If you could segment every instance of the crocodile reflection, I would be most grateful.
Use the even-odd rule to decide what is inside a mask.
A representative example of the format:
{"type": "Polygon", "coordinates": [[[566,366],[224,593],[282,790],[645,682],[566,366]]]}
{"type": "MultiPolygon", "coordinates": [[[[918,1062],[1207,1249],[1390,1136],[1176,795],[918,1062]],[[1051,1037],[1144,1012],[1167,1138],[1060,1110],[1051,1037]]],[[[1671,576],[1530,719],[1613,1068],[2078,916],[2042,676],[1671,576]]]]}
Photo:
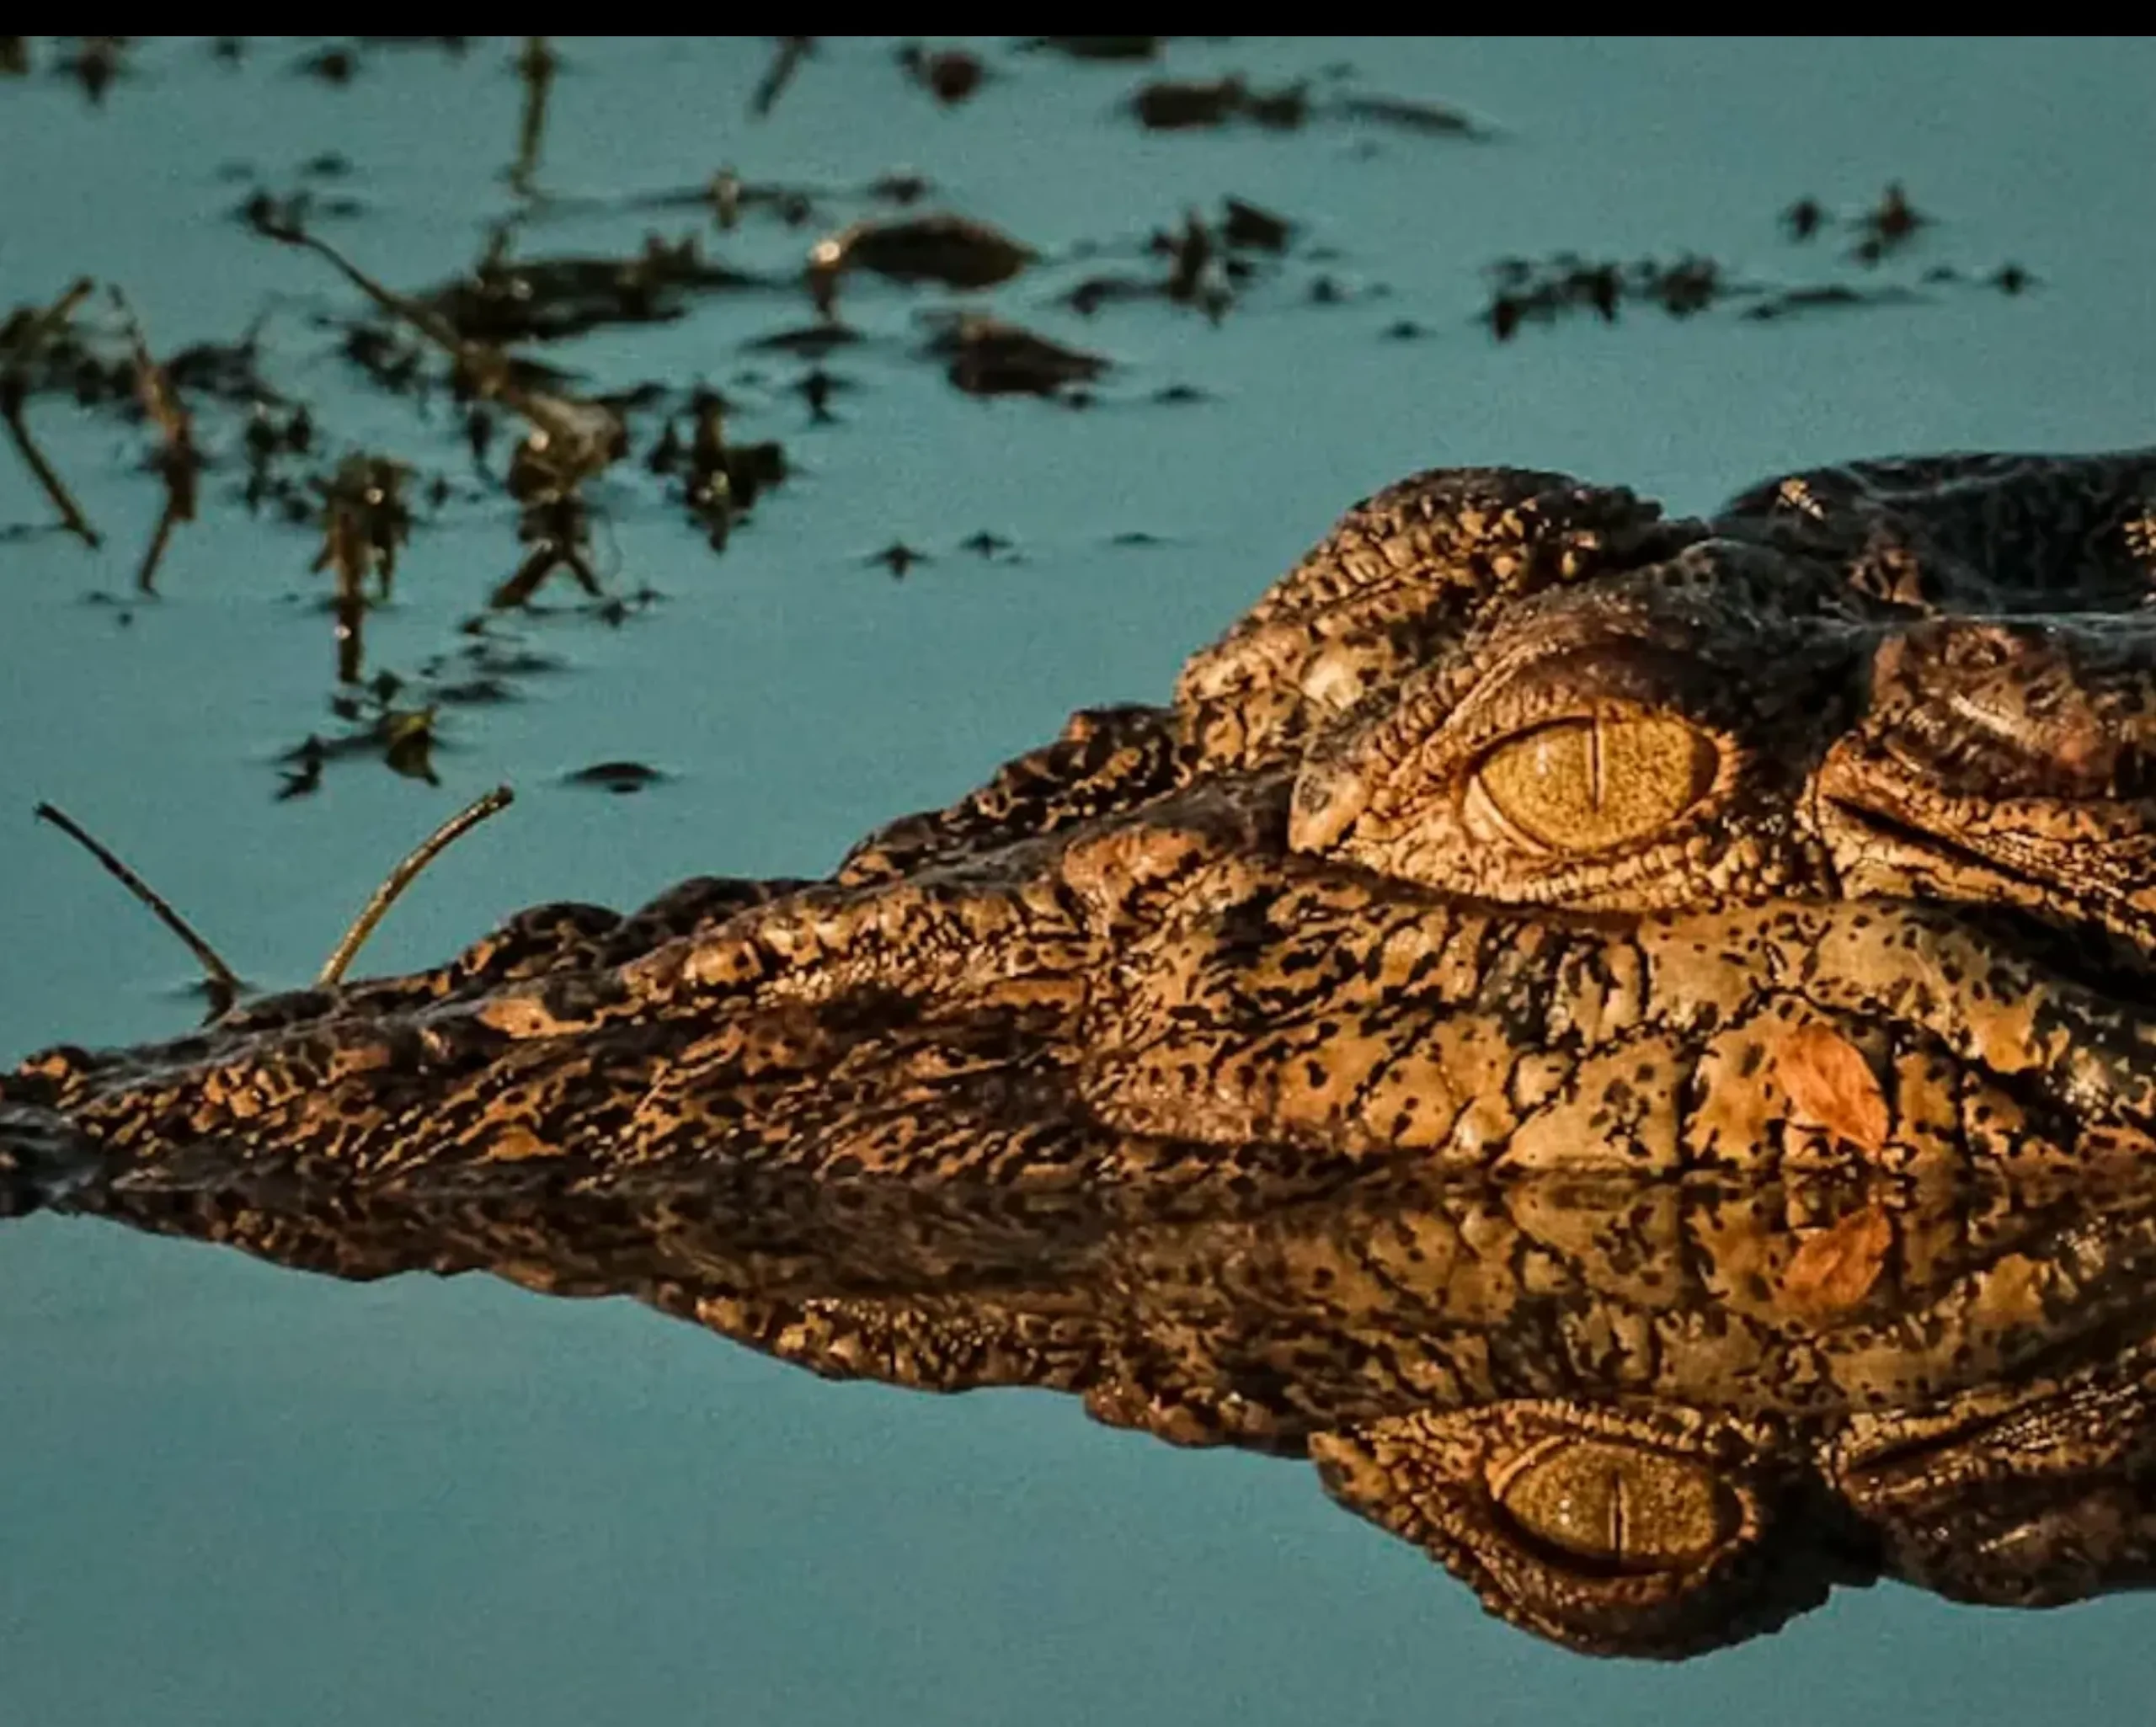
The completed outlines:
{"type": "Polygon", "coordinates": [[[142,1179],[78,1194],[77,1208],[348,1278],[480,1270],[557,1296],[627,1295],[833,1378],[868,1378],[937,1392],[1024,1384],[1080,1394],[1095,1418],[1187,1445],[1230,1444],[1311,1460],[1338,1501],[1429,1551],[1513,1622],[1585,1651],[1678,1656],[1769,1629],[1844,1585],[1889,1575],[1970,1602],[2039,1606],[2147,1580],[2156,1522],[2156,1181],[2120,1185],[2058,1170],[1948,1183],[1800,1175],[1760,1184],[1586,1181],[1561,1175],[1477,1184],[1404,1173],[1325,1198],[1273,1206],[1196,1184],[1174,1199],[1120,1190],[1031,1194],[985,1184],[836,1184],[794,1177],[631,1180],[568,1190],[552,1183],[321,1187],[283,1179],[224,1186],[142,1179]]]}
{"type": "Polygon", "coordinates": [[[1310,1458],[1342,1501],[1444,1560],[1502,1616],[1585,1650],[1675,1655],[1772,1627],[1838,1580],[1889,1575],[1973,1600],[2046,1604],[2141,1581],[2149,1551],[2148,1251],[2156,1167],[2156,454],[1950,457],[1854,464],[1770,481],[1705,520],[1669,520],[1628,492],[1520,470],[1437,470],[1367,499],[1184,673],[1168,705],[1092,710],[956,804],[876,830],[822,881],[691,880],[636,912],[538,907],[435,970],[245,1003],[190,1037],[131,1050],[51,1049],[0,1079],[0,1211],[49,1205],[219,1239],[347,1276],[481,1266],[564,1293],[622,1290],[815,1369],[941,1389],[1019,1383],[1080,1392],[1092,1414],[1182,1442],[1230,1442],[1310,1458]]]}

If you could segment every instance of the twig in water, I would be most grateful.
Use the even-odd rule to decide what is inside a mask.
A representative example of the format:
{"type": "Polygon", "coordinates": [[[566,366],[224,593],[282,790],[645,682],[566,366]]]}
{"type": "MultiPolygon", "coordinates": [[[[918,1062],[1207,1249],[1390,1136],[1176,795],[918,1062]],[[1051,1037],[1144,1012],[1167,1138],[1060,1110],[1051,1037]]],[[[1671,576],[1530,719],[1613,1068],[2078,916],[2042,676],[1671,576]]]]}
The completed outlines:
{"type": "Polygon", "coordinates": [[[295,225],[264,225],[261,231],[271,239],[317,252],[382,309],[426,337],[450,357],[472,392],[483,400],[500,401],[535,429],[526,445],[545,453],[549,466],[572,484],[603,470],[621,455],[627,443],[620,415],[604,405],[531,387],[518,381],[504,352],[488,344],[467,338],[439,311],[382,285],[328,243],[295,225]]]}
{"type": "Polygon", "coordinates": [[[520,117],[517,157],[508,177],[511,186],[520,196],[534,196],[533,182],[543,140],[550,88],[559,62],[546,36],[527,36],[515,67],[524,84],[524,100],[520,117]]]}
{"type": "Polygon", "coordinates": [[[214,948],[131,869],[66,813],[50,803],[40,802],[35,808],[36,817],[57,827],[86,849],[187,946],[205,972],[212,1019],[223,1014],[243,991],[244,985],[214,948]]]}
{"type": "Polygon", "coordinates": [[[61,518],[64,526],[94,550],[103,541],[30,434],[24,415],[31,364],[47,339],[60,328],[95,285],[89,278],[78,279],[48,307],[19,307],[0,324],[0,415],[19,453],[61,518]]]}
{"type": "Polygon", "coordinates": [[[782,36],[776,39],[778,45],[771,62],[751,97],[751,113],[759,119],[768,115],[793,76],[802,59],[810,51],[814,38],[806,36],[782,36]]]}
{"type": "Polygon", "coordinates": [[[198,477],[204,461],[193,440],[191,418],[165,370],[152,356],[136,316],[118,286],[108,290],[122,318],[131,350],[138,398],[147,418],[157,427],[163,440],[153,462],[165,488],[165,503],[137,573],[137,588],[143,594],[154,594],[155,574],[175,524],[195,520],[198,498],[198,477]]]}
{"type": "Polygon", "coordinates": [[[508,806],[515,796],[510,786],[497,786],[449,819],[403,859],[376,890],[324,964],[317,981],[318,988],[337,985],[383,917],[413,881],[436,856],[469,829],[508,806]]]}

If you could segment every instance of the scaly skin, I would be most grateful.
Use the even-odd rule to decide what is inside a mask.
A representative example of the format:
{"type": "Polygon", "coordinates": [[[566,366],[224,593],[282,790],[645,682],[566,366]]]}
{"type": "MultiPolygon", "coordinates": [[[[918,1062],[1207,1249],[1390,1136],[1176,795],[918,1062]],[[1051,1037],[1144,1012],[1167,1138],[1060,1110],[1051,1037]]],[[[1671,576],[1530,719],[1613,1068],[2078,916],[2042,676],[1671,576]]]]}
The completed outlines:
{"type": "Polygon", "coordinates": [[[1630,494],[1516,470],[1438,471],[1368,499],[1182,675],[1171,704],[1091,712],[953,808],[889,825],[819,882],[691,882],[629,919],[590,907],[540,907],[438,972],[249,1003],[192,1037],[133,1052],[48,1051],[0,1082],[0,1210],[45,1203],[218,1240],[346,1277],[483,1266],[562,1293],[623,1291],[812,1367],[938,1389],[1031,1383],[1080,1392],[1102,1420],[1312,1457],[1342,1502],[1430,1549],[1508,1618],[1585,1650],[1675,1655],[1773,1626],[1837,1580],[1889,1573],[1978,1600],[2055,1601],[2141,1579],[2149,1567],[2149,1255],[2156,1246],[2156,454],[2087,458],[1956,457],[1826,469],[1757,488],[1710,521],[1666,522],[1630,494]]]}

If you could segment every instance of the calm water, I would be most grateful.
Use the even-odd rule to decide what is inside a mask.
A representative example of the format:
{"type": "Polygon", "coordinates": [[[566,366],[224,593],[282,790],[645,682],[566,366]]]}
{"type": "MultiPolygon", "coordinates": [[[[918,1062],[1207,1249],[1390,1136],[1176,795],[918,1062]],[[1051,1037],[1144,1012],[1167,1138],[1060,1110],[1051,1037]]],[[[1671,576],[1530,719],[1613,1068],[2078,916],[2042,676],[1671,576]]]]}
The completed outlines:
{"type": "MultiPolygon", "coordinates": [[[[612,579],[664,597],[616,630],[567,606],[517,631],[560,663],[514,704],[451,715],[432,790],[360,761],[334,765],[317,796],[278,803],[274,755],[323,724],[334,664],[310,539],[215,502],[167,557],[162,604],[119,607],[157,503],[130,430],[42,402],[33,420],[109,540],[101,554],[49,534],[0,541],[1,1052],[172,1033],[195,1013],[179,954],[29,808],[51,797],[105,834],[260,983],[303,980],[391,859],[448,810],[500,779],[524,795],[424,880],[368,957],[385,971],[437,961],[517,905],[556,898],[630,903],[687,873],[818,873],[874,820],[954,796],[1083,704],[1148,698],[1353,498],[1418,466],[1506,461],[1568,469],[1699,509],[1766,471],[1843,456],[1955,447],[2096,448],[2148,442],[2151,44],[1179,44],[1166,71],[1271,83],[1347,62],[1352,89],[1457,102],[1503,131],[1480,146],[1351,124],[1149,136],[1115,109],[1144,72],[980,48],[999,78],[949,112],[900,80],[886,44],[826,42],[763,121],[747,117],[763,43],[566,42],[539,184],[566,197],[693,184],[724,162],[750,179],[849,187],[904,165],[936,182],[933,204],[1001,225],[1050,257],[990,302],[1118,362],[1092,409],[963,397],[914,354],[913,312],[950,296],[851,282],[843,305],[871,342],[828,363],[855,383],[819,427],[786,387],[803,368],[740,345],[807,317],[795,292],[709,300],[680,324],[600,333],[566,356],[597,381],[706,377],[738,402],[740,435],[785,439],[798,472],[715,558],[638,472],[600,488],[612,579]],[[1856,211],[1892,179],[1940,221],[1892,279],[2021,261],[2041,282],[2021,298],[1945,285],[1923,302],[1760,325],[1732,314],[1573,322],[1498,346],[1475,320],[1498,256],[1710,254],[1751,280],[1856,280],[1828,248],[1788,246],[1774,214],[1803,193],[1856,211]],[[1088,322],[1054,304],[1086,242],[1119,248],[1231,193],[1304,223],[1297,252],[1217,327],[1166,305],[1111,306],[1088,322]],[[627,799],[562,783],[568,770],[626,758],[673,776],[627,799]],[[863,560],[896,538],[935,555],[901,583],[863,560]],[[1016,541],[1022,562],[985,563],[957,546],[980,528],[1016,541]]],[[[1497,1624],[1419,1554],[1332,1508],[1306,1468],[1105,1431],[1056,1396],[1005,1392],[945,1399],[820,1381],[626,1303],[553,1302],[478,1280],[345,1286],[84,1222],[41,1218],[0,1229],[0,1721],[13,1724],[1001,1720],[1891,1721],[1950,1706],[1967,1721],[2143,1720],[2152,1607],[2131,1596],[2043,1616],[1961,1610],[1895,1586],[1847,1593],[1778,1636],[1673,1670],[1582,1660],[1497,1624]]],[[[264,304],[277,375],[348,440],[456,469],[455,429],[355,392],[309,316],[353,304],[319,259],[270,247],[228,217],[243,162],[281,190],[319,152],[342,152],[367,212],[322,229],[400,286],[452,275],[504,211],[520,95],[507,43],[371,54],[344,90],[291,73],[299,45],[259,41],[237,71],[192,42],[142,45],[101,109],[47,72],[0,85],[0,306],[47,298],[80,273],[125,285],[159,350],[235,333],[264,304]]],[[[440,650],[518,556],[510,513],[476,501],[417,535],[370,654],[405,669],[440,650]]],[[[520,253],[626,251],[694,216],[596,211],[530,221],[520,253]]],[[[731,262],[791,271],[813,233],[755,221],[707,244],[731,262]]],[[[0,523],[47,519],[17,465],[0,459],[0,523]]]]}

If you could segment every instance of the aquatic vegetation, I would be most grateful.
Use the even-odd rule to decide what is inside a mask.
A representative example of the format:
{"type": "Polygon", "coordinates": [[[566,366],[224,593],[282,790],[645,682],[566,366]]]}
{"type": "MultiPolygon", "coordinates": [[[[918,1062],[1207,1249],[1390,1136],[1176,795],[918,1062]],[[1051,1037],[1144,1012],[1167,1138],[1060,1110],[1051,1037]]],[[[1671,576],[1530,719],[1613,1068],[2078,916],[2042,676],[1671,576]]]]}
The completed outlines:
{"type": "MultiPolygon", "coordinates": [[[[359,36],[309,45],[269,71],[318,83],[328,115],[424,54],[438,76],[515,82],[497,207],[474,213],[481,235],[467,265],[401,287],[364,264],[385,194],[355,151],[317,144],[286,167],[227,162],[216,176],[246,184],[232,211],[242,232],[313,253],[358,300],[291,303],[235,290],[236,336],[155,353],[117,283],[79,282],[0,323],[0,423],[62,528],[93,549],[104,539],[34,429],[56,411],[106,416],[141,428],[160,504],[134,575],[139,595],[173,597],[173,545],[214,546],[227,508],[317,536],[316,569],[333,572],[331,717],[284,758],[280,797],[314,790],[328,763],[357,756],[429,777],[438,713],[513,700],[521,685],[514,674],[385,668],[370,655],[367,619],[390,595],[399,552],[446,522],[498,522],[499,552],[477,568],[462,621],[550,608],[616,626],[647,608],[654,584],[609,549],[614,524],[657,507],[678,514],[715,554],[784,499],[802,436],[838,435],[819,484],[844,486],[849,463],[875,459],[845,444],[847,393],[891,388],[893,367],[975,397],[1203,410],[1221,394],[1198,380],[1127,364],[1119,336],[1163,307],[1194,326],[1385,301],[1383,237],[1340,235],[1322,208],[1282,215],[1246,186],[1165,211],[1137,188],[1122,232],[1035,244],[953,200],[931,209],[929,179],[901,163],[846,175],[744,173],[726,163],[668,163],[639,183],[580,190],[586,152],[561,130],[560,80],[576,72],[552,37],[525,36],[499,54],[471,54],[472,38],[359,36]],[[704,360],[685,376],[625,371],[609,333],[647,328],[693,332],[704,360]],[[542,244],[555,227],[649,216],[632,244],[542,244]],[[393,418],[325,397],[314,381],[325,354],[393,418]],[[1094,320],[1102,338],[1078,346],[1042,320],[1049,306],[1094,320]],[[818,237],[774,255],[767,237],[805,230],[818,237]]],[[[2020,296],[2038,280],[2019,263],[1979,273],[1927,254],[1946,227],[1892,181],[1871,204],[1844,214],[1807,195],[1780,215],[1793,244],[1836,235],[1851,278],[1783,282],[1758,265],[1700,251],[1627,260],[1566,252],[1492,265],[1477,321],[1500,342],[1577,318],[1611,324],[1638,308],[1688,321],[1728,312],[1757,325],[1925,302],[1964,288],[2020,296]],[[1912,280],[1890,274],[1906,258],[1926,264],[1912,280]]],[[[1381,147],[1373,135],[1505,147],[1506,134],[1454,103],[1368,86],[1350,66],[1263,82],[1238,73],[1146,77],[1119,112],[1164,135],[1240,125],[1283,134],[1359,129],[1357,160],[1381,147]]],[[[955,111],[985,87],[1157,60],[1165,38],[1030,38],[994,51],[902,43],[888,51],[905,76],[955,111]]],[[[0,71],[45,65],[101,102],[163,49],[143,40],[0,40],[0,71]]],[[[837,97],[806,77],[824,51],[814,37],[771,38],[746,119],[837,97]]],[[[1388,306],[1372,334],[1433,341],[1470,314],[1459,306],[1388,306]]],[[[216,38],[200,64],[221,79],[253,76],[248,38],[216,38]]],[[[899,575],[925,555],[896,545],[883,562],[899,575]]]]}

